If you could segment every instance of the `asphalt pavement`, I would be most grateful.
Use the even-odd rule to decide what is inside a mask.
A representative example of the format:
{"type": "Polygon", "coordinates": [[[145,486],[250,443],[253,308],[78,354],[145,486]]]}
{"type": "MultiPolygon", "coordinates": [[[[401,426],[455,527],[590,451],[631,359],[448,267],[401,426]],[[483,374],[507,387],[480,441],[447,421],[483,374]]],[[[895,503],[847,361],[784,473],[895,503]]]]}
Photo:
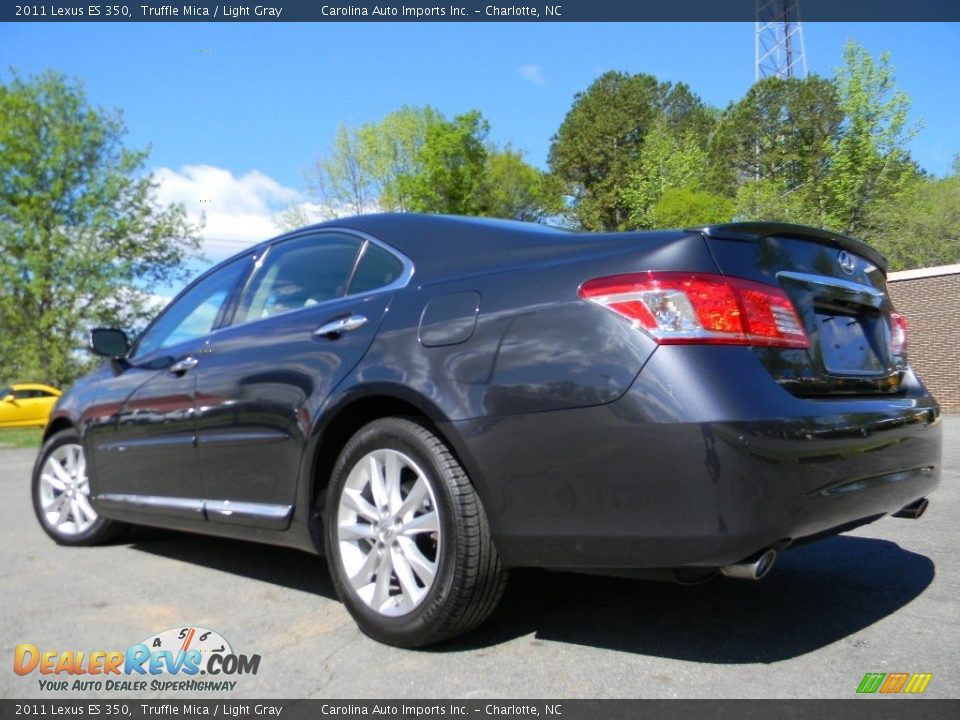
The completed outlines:
{"type": "MultiPolygon", "coordinates": [[[[30,642],[42,650],[120,650],[168,628],[194,626],[216,630],[240,653],[261,655],[258,673],[230,676],[238,684],[228,693],[140,692],[135,697],[416,699],[421,698],[850,698],[866,672],[933,673],[925,697],[960,698],[960,416],[945,417],[945,475],[921,520],[885,519],[847,534],[786,552],[762,583],[723,579],[693,587],[535,571],[515,572],[501,607],[484,627],[463,639],[429,650],[401,650],[380,645],[362,635],[335,596],[324,561],[297,551],[173,532],[142,529],[122,543],[93,548],[58,547],[39,528],[31,507],[28,481],[36,451],[0,449],[0,698],[133,697],[125,691],[60,692],[40,689],[41,674],[15,675],[12,661],[16,645],[30,642]]],[[[94,677],[60,675],[70,681],[94,677]]]]}

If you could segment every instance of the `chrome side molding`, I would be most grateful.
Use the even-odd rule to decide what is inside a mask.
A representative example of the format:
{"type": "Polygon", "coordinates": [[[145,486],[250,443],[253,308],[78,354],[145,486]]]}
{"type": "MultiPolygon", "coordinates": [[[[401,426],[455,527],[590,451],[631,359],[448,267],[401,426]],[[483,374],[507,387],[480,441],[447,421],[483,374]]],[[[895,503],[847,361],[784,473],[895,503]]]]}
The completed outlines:
{"type": "Polygon", "coordinates": [[[95,504],[102,507],[183,517],[192,519],[254,526],[269,529],[282,530],[288,528],[292,515],[293,507],[289,505],[280,505],[204,499],[127,494],[105,493],[92,498],[95,504]]]}

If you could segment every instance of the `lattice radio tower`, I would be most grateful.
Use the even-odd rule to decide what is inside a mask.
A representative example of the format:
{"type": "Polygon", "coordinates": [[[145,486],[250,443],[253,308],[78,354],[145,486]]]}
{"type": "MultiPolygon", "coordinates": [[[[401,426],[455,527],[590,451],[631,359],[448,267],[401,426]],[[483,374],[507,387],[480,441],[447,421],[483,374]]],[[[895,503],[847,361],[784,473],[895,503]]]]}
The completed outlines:
{"type": "Polygon", "coordinates": [[[805,53],[802,24],[800,19],[799,0],[756,0],[755,63],[755,80],[772,76],[786,78],[795,77],[804,78],[807,74],[807,65],[805,53]]]}

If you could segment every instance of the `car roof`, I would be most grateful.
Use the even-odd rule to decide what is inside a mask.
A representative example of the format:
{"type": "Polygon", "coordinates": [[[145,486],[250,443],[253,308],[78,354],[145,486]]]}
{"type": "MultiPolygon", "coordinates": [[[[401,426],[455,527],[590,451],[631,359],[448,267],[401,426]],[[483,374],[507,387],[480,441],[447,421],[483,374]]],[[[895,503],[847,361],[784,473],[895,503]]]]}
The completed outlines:
{"type": "MultiPolygon", "coordinates": [[[[383,213],[335,219],[307,227],[264,244],[268,244],[311,231],[340,229],[368,234],[401,252],[413,261],[420,282],[467,273],[482,272],[496,268],[549,261],[596,246],[600,241],[636,243],[641,233],[588,233],[535,223],[480,217],[409,213],[383,213]]],[[[645,233],[652,236],[666,234],[674,236],[689,235],[689,231],[671,231],[667,233],[645,233]]]]}
{"type": "Polygon", "coordinates": [[[8,386],[14,390],[44,390],[60,394],[61,391],[51,386],[38,383],[12,383],[8,386]]]}

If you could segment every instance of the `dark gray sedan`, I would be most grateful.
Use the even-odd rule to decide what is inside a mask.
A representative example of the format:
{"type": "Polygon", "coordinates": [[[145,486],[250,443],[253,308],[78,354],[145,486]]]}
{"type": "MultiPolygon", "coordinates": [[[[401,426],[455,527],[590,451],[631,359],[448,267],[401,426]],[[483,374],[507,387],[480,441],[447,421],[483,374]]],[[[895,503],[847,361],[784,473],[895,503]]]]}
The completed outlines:
{"type": "Polygon", "coordinates": [[[883,257],[860,241],[811,228],[774,224],[738,224],[669,232],[585,234],[520,223],[440,216],[380,215],[332,221],[270,240],[219,264],[184,290],[131,345],[118,329],[92,332],[92,349],[111,360],[64,395],[53,413],[33,477],[33,500],[41,525],[57,542],[76,545],[104,542],[129,522],[249,539],[324,553],[339,595],[366,634],[402,647],[428,644],[468,631],[489,616],[503,591],[508,567],[532,566],[694,582],[720,575],[759,580],[786,548],[890,515],[919,517],[940,477],[940,409],[907,364],[907,326],[888,298],[883,257]]]}

